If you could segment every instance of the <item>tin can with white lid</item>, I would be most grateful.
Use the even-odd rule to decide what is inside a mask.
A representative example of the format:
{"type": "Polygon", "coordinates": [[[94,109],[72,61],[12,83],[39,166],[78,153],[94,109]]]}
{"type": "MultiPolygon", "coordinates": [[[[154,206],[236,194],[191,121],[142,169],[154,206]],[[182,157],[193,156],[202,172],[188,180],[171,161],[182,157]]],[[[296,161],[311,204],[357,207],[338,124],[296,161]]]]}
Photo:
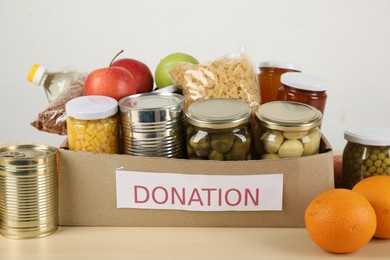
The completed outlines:
{"type": "Polygon", "coordinates": [[[250,129],[251,109],[249,105],[239,100],[224,98],[213,98],[196,102],[190,105],[185,112],[187,123],[187,152],[190,159],[218,160],[222,161],[239,160],[246,160],[251,159],[251,142],[250,129]]]}
{"type": "Polygon", "coordinates": [[[57,183],[57,167],[56,160],[57,150],[56,148],[43,145],[33,145],[17,145],[0,148],[0,233],[6,237],[16,239],[36,238],[46,236],[55,232],[58,227],[58,206],[57,183]]]}
{"type": "Polygon", "coordinates": [[[390,128],[369,126],[357,126],[347,129],[344,133],[344,138],[348,141],[343,151],[342,166],[342,184],[344,188],[352,189],[355,184],[364,179],[372,176],[381,175],[386,175],[390,176],[390,128]]]}
{"type": "Polygon", "coordinates": [[[119,101],[119,105],[121,113],[121,118],[122,136],[124,153],[137,156],[163,157],[172,158],[184,158],[184,115],[182,110],[184,99],[182,95],[174,93],[160,93],[152,92],[129,96],[124,98],[119,101]]]}

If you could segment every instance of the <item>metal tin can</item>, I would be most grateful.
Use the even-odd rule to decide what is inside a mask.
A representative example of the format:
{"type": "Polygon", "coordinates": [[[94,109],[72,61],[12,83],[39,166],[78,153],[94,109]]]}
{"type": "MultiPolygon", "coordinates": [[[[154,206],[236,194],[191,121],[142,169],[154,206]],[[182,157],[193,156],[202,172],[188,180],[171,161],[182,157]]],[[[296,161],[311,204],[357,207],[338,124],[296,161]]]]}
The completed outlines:
{"type": "Polygon", "coordinates": [[[352,189],[359,181],[372,176],[381,175],[390,175],[390,128],[366,126],[356,126],[347,129],[344,134],[344,138],[348,141],[343,151],[342,164],[342,176],[343,188],[352,189]]]}
{"type": "Polygon", "coordinates": [[[196,102],[190,105],[185,112],[188,125],[187,128],[187,151],[189,159],[222,160],[220,161],[241,160],[246,160],[251,159],[251,142],[250,129],[251,109],[249,105],[239,100],[224,98],[213,98],[196,102]]]}
{"type": "Polygon", "coordinates": [[[256,112],[256,118],[258,123],[254,132],[256,155],[261,159],[272,159],[298,157],[311,155],[319,153],[320,146],[321,134],[319,127],[322,119],[322,115],[320,111],[313,107],[303,103],[287,101],[275,101],[261,105],[256,112]]]}
{"type": "Polygon", "coordinates": [[[151,92],[129,96],[124,98],[119,101],[119,105],[121,113],[121,122],[123,145],[124,153],[137,156],[163,157],[172,158],[182,158],[184,155],[184,115],[182,109],[184,99],[182,95],[171,93],[157,93],[151,92]]]}
{"type": "Polygon", "coordinates": [[[52,147],[41,145],[17,145],[5,147],[0,149],[0,233],[6,237],[15,239],[36,238],[46,236],[56,232],[58,225],[58,207],[56,159],[57,149],[52,147]]]}

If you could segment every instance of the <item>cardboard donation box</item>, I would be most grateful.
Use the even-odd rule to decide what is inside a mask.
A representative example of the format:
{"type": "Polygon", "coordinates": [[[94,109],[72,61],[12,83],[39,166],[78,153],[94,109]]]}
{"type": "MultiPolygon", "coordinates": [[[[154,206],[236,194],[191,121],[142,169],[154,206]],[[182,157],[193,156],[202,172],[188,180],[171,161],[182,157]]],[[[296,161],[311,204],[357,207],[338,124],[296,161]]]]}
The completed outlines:
{"type": "Polygon", "coordinates": [[[103,154],[68,151],[66,143],[59,150],[59,225],[100,226],[154,226],[233,227],[304,227],[304,211],[311,200],[321,192],[334,187],[333,162],[333,154],[329,143],[323,138],[320,154],[305,157],[273,160],[223,161],[175,159],[134,156],[119,154],[103,154]]]}

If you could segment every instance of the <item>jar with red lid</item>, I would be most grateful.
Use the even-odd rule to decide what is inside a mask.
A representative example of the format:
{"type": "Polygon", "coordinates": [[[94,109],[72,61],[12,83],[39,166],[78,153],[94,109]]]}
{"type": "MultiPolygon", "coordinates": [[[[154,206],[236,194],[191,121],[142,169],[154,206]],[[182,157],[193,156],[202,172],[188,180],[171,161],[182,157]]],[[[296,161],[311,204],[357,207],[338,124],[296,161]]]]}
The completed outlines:
{"type": "Polygon", "coordinates": [[[260,72],[258,76],[260,91],[262,99],[261,104],[267,103],[268,102],[277,100],[278,95],[278,91],[281,85],[281,75],[288,72],[299,72],[302,70],[300,66],[294,64],[281,62],[270,61],[260,62],[259,66],[260,72]]]}
{"type": "Polygon", "coordinates": [[[282,84],[278,92],[278,100],[285,101],[291,101],[303,103],[310,105],[320,110],[323,114],[325,109],[327,97],[327,83],[324,79],[317,76],[307,74],[303,73],[292,72],[288,72],[281,76],[281,82],[282,84]]]}

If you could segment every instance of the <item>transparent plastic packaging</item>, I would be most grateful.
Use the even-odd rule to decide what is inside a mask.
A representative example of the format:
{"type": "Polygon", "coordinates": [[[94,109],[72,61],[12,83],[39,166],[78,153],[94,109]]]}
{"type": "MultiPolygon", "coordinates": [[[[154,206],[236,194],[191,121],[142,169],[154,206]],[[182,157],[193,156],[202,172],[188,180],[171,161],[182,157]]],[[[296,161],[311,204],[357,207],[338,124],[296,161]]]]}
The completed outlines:
{"type": "Polygon", "coordinates": [[[347,141],[347,143],[343,151],[342,162],[342,186],[348,189],[352,189],[355,184],[364,179],[372,176],[381,175],[385,175],[390,176],[390,129],[386,128],[365,127],[362,126],[358,127],[352,127],[345,131],[344,136],[347,141]]]}
{"type": "Polygon", "coordinates": [[[302,103],[285,101],[275,101],[261,105],[256,112],[257,125],[254,130],[254,144],[256,152],[256,156],[260,159],[270,159],[289,158],[306,156],[318,154],[320,149],[321,133],[319,127],[322,117],[322,113],[313,107],[302,103]]]}
{"type": "Polygon", "coordinates": [[[83,82],[85,77],[86,77],[86,73],[79,71],[76,69],[65,69],[61,71],[51,72],[44,67],[38,64],[34,64],[31,68],[28,75],[27,80],[33,84],[43,86],[47,99],[50,104],[54,102],[57,98],[71,86],[78,82],[83,82]]]}
{"type": "Polygon", "coordinates": [[[187,154],[190,159],[218,160],[222,161],[243,160],[247,160],[251,159],[251,147],[250,122],[251,111],[250,107],[242,101],[222,98],[216,98],[200,101],[193,104],[186,110],[187,124],[187,154]]]}
{"type": "Polygon", "coordinates": [[[185,98],[185,108],[197,101],[212,98],[226,98],[237,99],[247,103],[252,107],[257,107],[260,103],[260,96],[257,78],[254,67],[245,51],[235,52],[205,64],[199,64],[181,63],[169,72],[170,76],[177,87],[183,90],[183,94],[185,98]]]}
{"type": "Polygon", "coordinates": [[[118,109],[117,101],[109,97],[101,96],[84,96],[71,100],[66,105],[68,137],[69,150],[88,152],[103,153],[108,153],[115,154],[119,153],[119,122],[117,113],[118,109]]]}

